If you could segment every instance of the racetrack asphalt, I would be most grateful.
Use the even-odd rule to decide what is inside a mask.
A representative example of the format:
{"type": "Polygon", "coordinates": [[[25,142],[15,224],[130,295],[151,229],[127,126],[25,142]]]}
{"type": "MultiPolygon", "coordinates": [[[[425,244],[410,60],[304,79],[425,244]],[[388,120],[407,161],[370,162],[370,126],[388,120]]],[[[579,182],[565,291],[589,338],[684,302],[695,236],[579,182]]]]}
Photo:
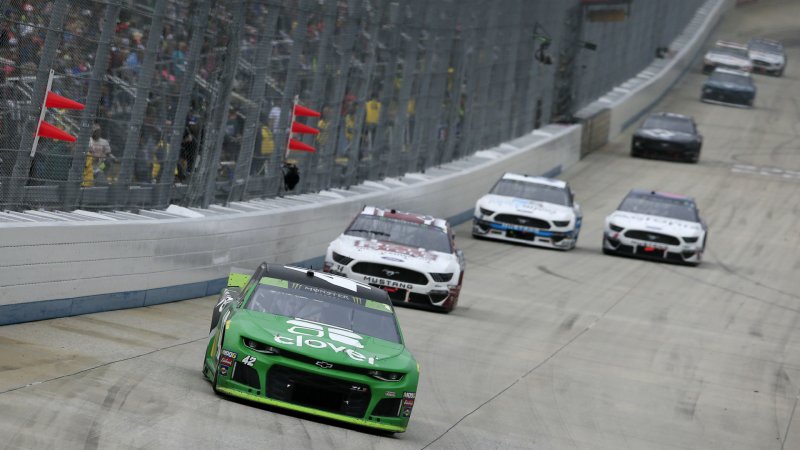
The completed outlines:
{"type": "Polygon", "coordinates": [[[467,257],[467,271],[459,307],[449,315],[397,308],[407,344],[422,366],[418,395],[408,432],[390,436],[216,396],[200,371],[214,298],[210,297],[156,306],[0,327],[0,449],[71,448],[458,449],[800,449],[800,425],[796,419],[800,376],[800,96],[800,1],[762,0],[731,10],[713,36],[744,42],[754,34],[784,40],[790,61],[784,78],[756,75],[758,93],[754,110],[700,103],[699,96],[703,79],[698,63],[655,109],[694,115],[705,141],[699,165],[630,158],[630,131],[564,172],[584,210],[584,226],[577,249],[564,252],[472,239],[468,223],[457,228],[457,240],[467,257]],[[710,228],[705,261],[697,268],[602,255],[600,248],[603,221],[632,187],[694,195],[710,228]]]}

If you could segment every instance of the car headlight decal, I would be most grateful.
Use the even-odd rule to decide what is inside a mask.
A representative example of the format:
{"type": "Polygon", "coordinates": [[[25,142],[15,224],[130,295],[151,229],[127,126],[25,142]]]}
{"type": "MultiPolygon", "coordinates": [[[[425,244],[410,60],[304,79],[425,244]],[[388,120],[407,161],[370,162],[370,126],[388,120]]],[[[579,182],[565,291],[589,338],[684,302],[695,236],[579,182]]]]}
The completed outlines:
{"type": "Polygon", "coordinates": [[[616,232],[620,232],[624,230],[624,227],[619,226],[612,223],[609,223],[609,227],[612,231],[616,232]]]}
{"type": "Polygon", "coordinates": [[[569,225],[571,221],[569,220],[565,220],[567,221],[553,221],[553,224],[557,227],[565,227],[569,225]]]}
{"type": "Polygon", "coordinates": [[[383,381],[390,381],[394,382],[399,381],[403,378],[404,374],[396,372],[391,372],[375,370],[371,370],[366,373],[374,378],[383,381]]]}
{"type": "Polygon", "coordinates": [[[337,263],[344,265],[346,265],[353,261],[353,258],[350,258],[335,252],[332,252],[332,259],[337,263]]]}
{"type": "Polygon", "coordinates": [[[493,215],[495,212],[491,210],[481,207],[479,207],[479,210],[482,215],[489,216],[493,215]]]}
{"type": "Polygon", "coordinates": [[[699,237],[695,236],[696,237],[683,237],[683,240],[687,243],[695,243],[698,241],[699,237]]]}
{"type": "Polygon", "coordinates": [[[257,352],[266,354],[270,354],[274,355],[280,353],[279,349],[269,345],[247,338],[243,337],[242,340],[244,345],[249,348],[257,352]]]}
{"type": "Polygon", "coordinates": [[[432,278],[434,282],[446,282],[450,281],[453,277],[453,273],[430,273],[431,277],[432,278]]]}

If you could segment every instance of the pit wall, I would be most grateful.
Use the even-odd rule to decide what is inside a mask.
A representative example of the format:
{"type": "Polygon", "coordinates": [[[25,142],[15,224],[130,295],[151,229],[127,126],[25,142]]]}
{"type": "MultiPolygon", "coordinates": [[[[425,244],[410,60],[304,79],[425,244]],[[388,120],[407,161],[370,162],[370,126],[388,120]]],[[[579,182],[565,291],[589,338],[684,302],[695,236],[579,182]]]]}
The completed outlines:
{"type": "MultiPolygon", "coordinates": [[[[52,212],[0,213],[0,272],[0,325],[156,304],[217,294],[222,287],[231,266],[252,267],[263,261],[300,264],[319,268],[328,243],[336,237],[365,204],[429,214],[460,224],[471,219],[475,201],[488,190],[504,172],[519,172],[534,175],[556,176],[581,158],[582,125],[549,125],[522,137],[423,173],[365,183],[352,188],[211,207],[207,210],[172,207],[166,211],[141,211],[133,213],[52,212]]],[[[657,61],[633,79],[586,108],[585,112],[607,110],[609,140],[623,131],[660,99],[688,68],[731,0],[708,0],[682,35],[673,43],[671,58],[657,61]]]]}

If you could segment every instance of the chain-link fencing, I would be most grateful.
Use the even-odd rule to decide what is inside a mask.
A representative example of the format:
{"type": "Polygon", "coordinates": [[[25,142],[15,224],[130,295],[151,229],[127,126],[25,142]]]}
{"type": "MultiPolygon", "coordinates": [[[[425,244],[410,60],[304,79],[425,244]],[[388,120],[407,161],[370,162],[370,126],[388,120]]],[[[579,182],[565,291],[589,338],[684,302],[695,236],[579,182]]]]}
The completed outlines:
{"type": "Polygon", "coordinates": [[[0,0],[0,210],[46,209],[50,210],[162,208],[172,204],[203,207],[243,200],[348,187],[362,181],[424,170],[522,135],[552,121],[571,121],[573,113],[649,64],[680,33],[702,2],[698,0],[607,1],[565,0],[434,0],[0,0]],[[51,91],[85,104],[85,110],[48,109],[44,120],[76,136],[76,142],[41,139],[31,150],[52,69],[51,91]],[[287,135],[295,95],[306,106],[321,112],[321,117],[305,121],[321,134],[302,138],[315,152],[286,151],[287,135]],[[294,186],[286,176],[289,172],[300,177],[294,186]]]}

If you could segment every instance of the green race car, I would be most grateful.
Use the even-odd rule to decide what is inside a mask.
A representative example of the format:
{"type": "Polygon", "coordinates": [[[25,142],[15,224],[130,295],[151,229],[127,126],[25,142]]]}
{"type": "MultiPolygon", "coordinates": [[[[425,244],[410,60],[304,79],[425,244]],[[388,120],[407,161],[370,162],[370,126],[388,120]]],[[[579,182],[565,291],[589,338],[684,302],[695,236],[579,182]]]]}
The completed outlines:
{"type": "Polygon", "coordinates": [[[241,270],[234,270],[213,311],[210,334],[202,372],[219,393],[390,432],[402,432],[406,430],[415,400],[419,375],[419,365],[404,345],[402,334],[386,291],[336,275],[295,267],[262,263],[252,275],[241,270]]]}

